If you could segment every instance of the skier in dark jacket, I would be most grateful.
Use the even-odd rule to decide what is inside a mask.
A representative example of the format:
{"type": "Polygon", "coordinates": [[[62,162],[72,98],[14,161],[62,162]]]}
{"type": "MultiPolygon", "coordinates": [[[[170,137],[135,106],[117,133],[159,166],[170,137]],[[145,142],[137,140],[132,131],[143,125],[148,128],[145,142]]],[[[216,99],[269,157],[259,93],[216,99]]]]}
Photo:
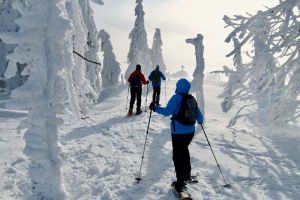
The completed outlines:
{"type": "Polygon", "coordinates": [[[152,99],[153,97],[153,103],[154,101],[156,105],[159,105],[160,98],[161,86],[161,79],[166,80],[165,76],[164,75],[159,69],[159,65],[157,65],[155,70],[153,70],[150,74],[148,78],[152,83],[153,89],[153,94],[152,99]]]}
{"type": "MultiPolygon", "coordinates": [[[[172,143],[173,149],[173,160],[175,168],[177,180],[174,184],[175,184],[175,188],[179,193],[185,189],[185,184],[191,180],[191,171],[190,156],[189,152],[188,147],[193,138],[195,130],[195,124],[190,125],[186,125],[182,124],[175,119],[174,118],[171,122],[172,143]]],[[[165,108],[164,107],[156,106],[154,102],[150,104],[149,108],[155,112],[165,116],[173,115],[173,117],[178,113],[182,104],[183,95],[187,95],[190,89],[191,85],[189,81],[185,79],[180,79],[176,85],[176,89],[175,93],[171,98],[165,108]]],[[[195,108],[196,120],[199,124],[203,124],[203,117],[200,110],[197,105],[195,108]]]]}
{"type": "Polygon", "coordinates": [[[135,102],[135,99],[137,99],[136,113],[137,115],[141,113],[141,102],[142,88],[142,84],[149,84],[149,81],[146,81],[144,74],[141,71],[141,65],[137,64],[139,65],[136,65],[136,70],[132,73],[130,75],[128,79],[128,82],[130,86],[130,90],[131,96],[129,109],[128,116],[131,116],[133,113],[133,106],[135,102]]]}

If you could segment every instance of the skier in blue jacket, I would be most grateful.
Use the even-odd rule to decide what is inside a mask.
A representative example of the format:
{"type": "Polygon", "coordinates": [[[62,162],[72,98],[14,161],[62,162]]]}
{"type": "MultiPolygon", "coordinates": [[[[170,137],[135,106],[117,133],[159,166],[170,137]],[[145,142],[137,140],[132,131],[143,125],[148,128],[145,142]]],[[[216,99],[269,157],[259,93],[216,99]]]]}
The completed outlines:
{"type": "MultiPolygon", "coordinates": [[[[191,85],[189,81],[185,79],[180,79],[176,84],[176,89],[175,94],[171,98],[165,108],[164,107],[156,106],[154,102],[151,103],[149,107],[151,110],[162,115],[167,116],[173,115],[171,123],[172,142],[173,150],[173,160],[175,168],[177,180],[174,184],[175,184],[175,188],[179,193],[185,189],[185,184],[191,180],[191,171],[190,156],[189,152],[188,147],[193,138],[195,131],[195,124],[189,125],[185,125],[181,123],[177,120],[173,118],[179,111],[182,104],[183,96],[188,94],[190,89],[191,85]]],[[[196,120],[199,124],[203,124],[203,117],[200,109],[196,105],[196,120]]]]}
{"type": "Polygon", "coordinates": [[[148,78],[152,83],[153,89],[153,94],[152,99],[153,97],[153,103],[154,101],[156,105],[159,105],[160,98],[161,86],[161,79],[166,80],[165,76],[164,75],[159,69],[159,65],[157,65],[155,70],[153,70],[150,74],[148,78]]]}

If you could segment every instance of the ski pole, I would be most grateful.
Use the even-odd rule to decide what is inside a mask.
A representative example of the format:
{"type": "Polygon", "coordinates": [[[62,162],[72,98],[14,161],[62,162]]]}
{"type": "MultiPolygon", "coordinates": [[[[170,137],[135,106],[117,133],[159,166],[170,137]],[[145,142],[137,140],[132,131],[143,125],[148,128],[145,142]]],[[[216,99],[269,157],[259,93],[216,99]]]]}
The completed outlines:
{"type": "Polygon", "coordinates": [[[147,108],[147,99],[149,87],[149,84],[147,84],[147,89],[145,102],[146,110],[147,108]]]}
{"type": "Polygon", "coordinates": [[[128,108],[128,103],[129,89],[129,84],[128,87],[127,97],[126,104],[126,112],[128,108]]]}
{"type": "Polygon", "coordinates": [[[144,146],[142,157],[141,163],[139,171],[139,174],[137,178],[134,179],[137,181],[138,184],[142,179],[141,178],[141,172],[144,156],[145,150],[147,141],[148,133],[151,119],[152,111],[151,109],[148,123],[146,134],[144,146]]]}
{"type": "Polygon", "coordinates": [[[230,188],[231,187],[230,184],[226,183],[225,179],[220,166],[213,151],[213,150],[209,141],[206,133],[202,124],[201,123],[201,127],[203,131],[207,141],[212,153],[217,165],[221,175],[224,182],[224,185],[222,185],[226,188],[230,188]]]}
{"type": "Polygon", "coordinates": [[[167,105],[167,97],[166,96],[167,96],[166,92],[167,94],[166,87],[166,82],[165,80],[165,102],[167,105]]]}

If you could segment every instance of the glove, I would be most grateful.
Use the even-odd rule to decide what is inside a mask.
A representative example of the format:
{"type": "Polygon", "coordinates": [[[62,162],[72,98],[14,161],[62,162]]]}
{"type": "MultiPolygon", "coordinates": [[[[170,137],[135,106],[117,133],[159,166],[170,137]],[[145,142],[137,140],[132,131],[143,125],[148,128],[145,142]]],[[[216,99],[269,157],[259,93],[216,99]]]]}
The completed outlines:
{"type": "Polygon", "coordinates": [[[147,79],[146,84],[149,84],[149,80],[148,81],[147,79]]]}
{"type": "Polygon", "coordinates": [[[149,106],[149,109],[154,111],[156,106],[155,103],[156,102],[151,102],[149,106]]]}

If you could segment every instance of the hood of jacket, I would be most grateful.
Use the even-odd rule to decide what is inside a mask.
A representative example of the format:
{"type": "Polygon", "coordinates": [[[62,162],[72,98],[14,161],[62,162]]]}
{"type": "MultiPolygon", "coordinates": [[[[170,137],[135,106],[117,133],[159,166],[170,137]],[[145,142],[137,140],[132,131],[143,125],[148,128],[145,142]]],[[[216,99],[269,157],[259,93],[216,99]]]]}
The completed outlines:
{"type": "Polygon", "coordinates": [[[191,85],[191,83],[186,79],[182,79],[178,80],[176,84],[176,88],[175,93],[179,94],[182,93],[187,94],[189,92],[191,85]]]}

